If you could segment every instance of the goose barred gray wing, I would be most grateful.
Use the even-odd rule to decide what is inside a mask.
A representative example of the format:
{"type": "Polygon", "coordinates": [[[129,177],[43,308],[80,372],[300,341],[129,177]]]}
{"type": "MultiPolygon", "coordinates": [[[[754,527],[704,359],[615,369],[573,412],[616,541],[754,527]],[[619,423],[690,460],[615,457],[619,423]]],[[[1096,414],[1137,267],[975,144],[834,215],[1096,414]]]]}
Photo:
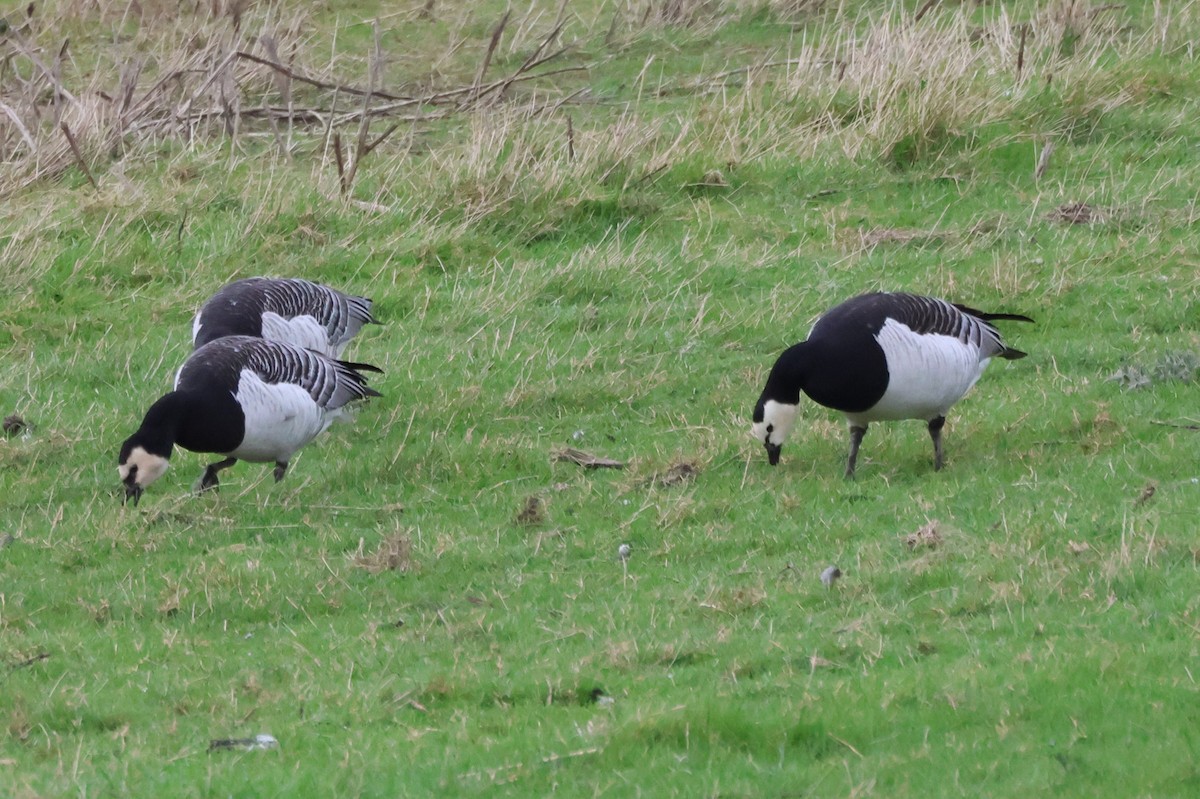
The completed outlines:
{"type": "Polygon", "coordinates": [[[232,392],[236,391],[243,369],[252,371],[267,384],[291,384],[299,387],[308,393],[319,407],[327,411],[338,409],[351,401],[381,395],[367,385],[360,369],[378,370],[373,367],[331,359],[313,351],[283,343],[246,336],[230,336],[213,341],[197,350],[180,371],[176,381],[176,390],[187,390],[192,387],[217,385],[232,392]]]}
{"type": "Polygon", "coordinates": [[[1033,321],[1027,317],[1013,314],[990,314],[978,311],[964,305],[954,304],[938,298],[904,293],[892,293],[876,295],[887,302],[887,316],[903,324],[918,334],[947,336],[979,349],[980,360],[997,356],[1008,359],[1024,358],[1026,353],[1008,347],[1004,344],[1000,332],[988,322],[995,319],[1006,320],[1033,321]]]}
{"type": "Polygon", "coordinates": [[[205,303],[196,316],[193,332],[195,348],[221,337],[233,335],[248,335],[296,341],[285,331],[263,329],[279,325],[281,320],[308,318],[323,332],[331,354],[338,352],[366,325],[377,321],[371,314],[372,301],[368,298],[348,295],[327,286],[296,278],[271,278],[255,277],[236,281],[223,287],[205,303]],[[268,321],[268,314],[280,318],[273,323],[268,321]]]}
{"type": "Polygon", "coordinates": [[[327,286],[300,279],[264,279],[262,289],[265,300],[265,309],[287,318],[304,315],[311,315],[327,329],[331,342],[339,345],[349,341],[365,325],[376,321],[370,313],[372,302],[369,298],[346,295],[327,286]]]}

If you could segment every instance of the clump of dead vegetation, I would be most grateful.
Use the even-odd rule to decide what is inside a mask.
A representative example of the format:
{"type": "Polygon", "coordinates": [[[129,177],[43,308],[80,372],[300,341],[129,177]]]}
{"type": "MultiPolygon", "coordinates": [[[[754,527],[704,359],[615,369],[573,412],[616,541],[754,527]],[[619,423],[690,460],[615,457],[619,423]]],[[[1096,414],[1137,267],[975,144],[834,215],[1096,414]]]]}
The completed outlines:
{"type": "Polygon", "coordinates": [[[360,539],[357,551],[353,554],[351,559],[354,566],[361,568],[372,574],[378,574],[387,571],[411,572],[414,568],[411,537],[402,532],[394,532],[381,540],[376,548],[369,553],[365,551],[365,541],[360,539]]]}
{"type": "Polygon", "coordinates": [[[1065,204],[1056,208],[1045,216],[1048,220],[1067,224],[1085,224],[1103,223],[1109,220],[1114,214],[1111,210],[1085,203],[1078,202],[1065,204]]]}
{"type": "MultiPolygon", "coordinates": [[[[162,140],[193,142],[223,135],[234,142],[270,138],[287,158],[299,152],[300,141],[315,134],[322,140],[321,155],[335,167],[342,194],[352,186],[362,161],[401,127],[417,125],[504,104],[525,84],[585,67],[556,64],[575,47],[562,39],[565,19],[550,22],[532,39],[538,20],[515,20],[507,13],[496,24],[473,78],[457,85],[421,91],[387,85],[387,60],[378,23],[362,74],[344,78],[337,62],[314,63],[304,34],[304,11],[282,19],[274,10],[243,2],[184,3],[175,13],[167,13],[153,3],[132,4],[119,19],[108,18],[103,7],[92,9],[71,1],[43,11],[31,4],[28,19],[7,29],[2,42],[7,67],[0,74],[0,151],[11,153],[0,168],[0,194],[8,194],[36,180],[56,177],[75,164],[95,187],[98,162],[119,159],[124,151],[162,140]],[[89,54],[92,64],[81,64],[62,28],[105,25],[136,27],[132,40],[89,54]],[[504,73],[490,68],[505,34],[525,46],[524,59],[504,73]],[[370,128],[382,122],[388,126],[376,134],[370,128]]],[[[521,98],[527,110],[563,100],[545,96],[521,98]]]]}
{"type": "Polygon", "coordinates": [[[573,448],[567,447],[555,451],[552,456],[553,461],[564,461],[574,463],[588,469],[608,468],[621,469],[625,467],[624,462],[601,456],[573,448]]]}
{"type": "Polygon", "coordinates": [[[936,520],[930,520],[915,531],[903,537],[903,541],[906,547],[911,550],[926,549],[938,549],[943,543],[943,535],[940,529],[941,523],[936,520]]]}
{"type": "Polygon", "coordinates": [[[1175,351],[1164,354],[1151,364],[1141,363],[1132,363],[1123,365],[1110,375],[1109,380],[1116,382],[1123,388],[1128,390],[1144,388],[1158,382],[1195,382],[1200,379],[1200,351],[1175,351]]]}
{"type": "Polygon", "coordinates": [[[88,184],[99,189],[111,164],[171,142],[190,147],[203,142],[228,142],[231,152],[262,152],[264,144],[286,161],[313,157],[315,173],[335,193],[371,210],[388,210],[387,198],[354,199],[366,162],[379,159],[386,178],[411,174],[412,160],[428,154],[428,168],[438,172],[429,205],[460,208],[469,220],[535,197],[557,198],[582,174],[598,182],[636,186],[704,152],[711,162],[697,187],[727,189],[729,168],[772,152],[802,157],[826,150],[853,158],[864,152],[902,160],[938,147],[941,138],[1007,117],[1046,83],[1070,85],[1082,115],[1136,101],[1104,62],[1169,45],[1170,10],[1158,9],[1150,32],[1134,37],[1111,7],[1053,3],[1022,21],[1002,9],[982,28],[967,11],[926,3],[918,10],[865,7],[858,17],[822,0],[652,0],[599,10],[586,20],[566,7],[505,12],[479,35],[475,9],[430,2],[376,24],[365,46],[359,37],[352,52],[312,39],[312,10],[224,0],[169,5],[155,0],[117,6],[60,0],[34,6],[0,40],[5,67],[0,76],[0,187],[0,197],[76,167],[88,184]],[[651,57],[631,88],[638,98],[693,96],[694,106],[673,119],[638,112],[640,101],[579,124],[569,108],[598,108],[587,78],[635,39],[669,29],[701,36],[744,17],[751,9],[800,27],[795,56],[757,61],[678,84],[658,78],[651,57]],[[438,18],[451,29],[444,51],[408,52],[393,45],[399,20],[412,28],[438,18]],[[423,152],[421,135],[451,119],[462,119],[469,132],[442,152],[423,152]]]}
{"type": "Polygon", "coordinates": [[[643,481],[644,485],[668,488],[674,487],[688,483],[696,479],[700,473],[700,463],[691,460],[683,459],[675,462],[666,469],[649,476],[643,481]]]}
{"type": "Polygon", "coordinates": [[[515,522],[522,526],[532,526],[540,524],[546,520],[546,503],[544,499],[536,494],[527,497],[523,504],[521,509],[516,516],[515,522]]]}

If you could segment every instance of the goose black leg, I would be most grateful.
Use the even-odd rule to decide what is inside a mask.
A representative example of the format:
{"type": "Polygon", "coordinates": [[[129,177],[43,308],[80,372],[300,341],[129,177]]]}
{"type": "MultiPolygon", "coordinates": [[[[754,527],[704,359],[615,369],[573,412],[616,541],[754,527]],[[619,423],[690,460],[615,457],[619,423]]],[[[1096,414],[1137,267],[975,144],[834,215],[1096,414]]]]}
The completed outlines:
{"type": "Polygon", "coordinates": [[[211,488],[218,488],[219,484],[218,473],[219,471],[235,464],[237,459],[233,457],[229,457],[221,461],[209,465],[204,472],[198,484],[198,491],[202,492],[211,488]]]}
{"type": "Polygon", "coordinates": [[[285,461],[277,461],[274,473],[275,481],[278,482],[282,480],[287,470],[289,464],[285,461]]]}
{"type": "Polygon", "coordinates": [[[942,430],[946,420],[944,416],[938,416],[928,422],[928,429],[934,445],[935,463],[935,470],[941,470],[943,466],[942,430]]]}
{"type": "Polygon", "coordinates": [[[845,475],[846,479],[852,479],[855,475],[856,463],[859,449],[863,438],[867,430],[866,426],[861,427],[852,425],[850,428],[851,438],[851,445],[845,475]]]}

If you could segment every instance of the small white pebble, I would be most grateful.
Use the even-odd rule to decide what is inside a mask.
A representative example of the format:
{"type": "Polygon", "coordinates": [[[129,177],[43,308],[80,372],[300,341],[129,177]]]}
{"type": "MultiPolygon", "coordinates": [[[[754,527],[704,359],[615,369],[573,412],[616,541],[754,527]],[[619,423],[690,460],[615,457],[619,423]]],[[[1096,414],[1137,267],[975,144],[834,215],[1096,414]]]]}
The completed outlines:
{"type": "Polygon", "coordinates": [[[623,561],[629,558],[631,551],[631,547],[626,543],[622,543],[618,548],[618,558],[623,561]]]}
{"type": "Polygon", "coordinates": [[[269,734],[257,734],[253,740],[253,744],[248,748],[252,750],[257,749],[273,749],[279,746],[277,739],[273,736],[269,734]]]}
{"type": "Polygon", "coordinates": [[[827,587],[832,587],[837,580],[842,574],[839,568],[835,565],[831,565],[822,572],[820,576],[821,582],[827,587]]]}
{"type": "Polygon", "coordinates": [[[584,430],[580,429],[574,431],[572,435],[572,439],[576,441],[582,440],[586,435],[584,430]]]}

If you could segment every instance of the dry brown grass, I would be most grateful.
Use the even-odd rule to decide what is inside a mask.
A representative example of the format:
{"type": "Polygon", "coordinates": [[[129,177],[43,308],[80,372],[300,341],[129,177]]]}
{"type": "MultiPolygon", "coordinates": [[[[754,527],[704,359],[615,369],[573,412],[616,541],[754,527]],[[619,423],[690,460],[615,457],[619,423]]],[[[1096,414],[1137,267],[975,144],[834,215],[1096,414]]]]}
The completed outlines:
{"type": "Polygon", "coordinates": [[[1011,114],[1024,95],[1050,81],[1069,86],[1079,113],[1110,110],[1135,99],[1100,61],[1171,44],[1171,22],[1185,11],[1159,9],[1151,33],[1131,38],[1104,9],[1078,3],[1054,3],[1021,25],[1002,11],[983,29],[970,22],[970,9],[933,9],[918,22],[897,7],[849,14],[816,1],[767,3],[780,19],[804,20],[792,54],[719,72],[710,79],[676,87],[662,82],[652,56],[631,87],[636,100],[616,114],[567,115],[570,104],[592,101],[579,77],[603,63],[581,55],[590,41],[650,35],[663,26],[704,35],[763,4],[709,0],[650,0],[620,3],[585,19],[562,4],[535,5],[486,23],[487,36],[477,36],[484,19],[462,7],[434,7],[448,37],[417,52],[398,42],[397,24],[427,21],[420,6],[383,18],[372,43],[351,48],[311,36],[311,13],[231,0],[185,4],[179,14],[157,1],[118,7],[59,0],[10,33],[12,68],[0,76],[0,149],[13,154],[0,165],[0,197],[76,168],[94,174],[101,194],[111,191],[125,161],[156,157],[163,141],[199,151],[228,145],[231,156],[255,154],[272,141],[276,156],[290,162],[317,153],[313,173],[327,195],[344,194],[365,211],[396,211],[391,184],[423,194],[433,209],[454,209],[467,225],[518,205],[577,196],[582,182],[619,180],[627,189],[706,153],[723,188],[727,167],[770,155],[860,157],[979,127],[1011,114]],[[644,101],[683,93],[696,99],[673,116],[638,111],[644,101]],[[421,136],[450,118],[462,120],[427,150],[421,136]],[[369,156],[373,192],[354,192],[369,156]],[[78,144],[79,156],[72,152],[63,124],[78,144]],[[66,45],[67,33],[93,32],[66,45]]]}
{"type": "Polygon", "coordinates": [[[372,574],[377,574],[387,571],[410,572],[415,567],[412,558],[412,540],[406,533],[397,531],[383,538],[375,549],[368,553],[364,551],[365,541],[360,539],[358,551],[351,557],[353,565],[372,574]]]}
{"type": "MultiPolygon", "coordinates": [[[[523,53],[525,60],[506,74],[486,74],[490,48],[474,82],[416,93],[386,70],[388,57],[377,34],[374,47],[348,58],[334,50],[333,58],[319,56],[321,43],[308,39],[302,31],[312,26],[304,11],[281,15],[271,7],[237,1],[186,5],[177,13],[168,13],[158,4],[131,4],[117,15],[107,3],[97,7],[76,1],[53,3],[7,34],[12,68],[0,74],[0,149],[14,153],[0,168],[0,193],[9,194],[37,180],[54,178],[75,162],[85,170],[92,159],[115,161],[166,138],[193,146],[223,135],[235,143],[269,136],[290,156],[304,133],[329,139],[343,127],[356,131],[360,157],[368,120],[388,117],[409,122],[429,121],[497,102],[572,48],[561,42],[563,22],[548,23],[539,15],[527,14],[512,27],[507,48],[523,53]],[[81,159],[71,152],[63,124],[78,143],[81,159]],[[70,32],[86,31],[71,44],[70,32]]],[[[451,40],[446,53],[460,50],[463,42],[451,40]]]]}
{"type": "Polygon", "coordinates": [[[1002,11],[984,28],[972,22],[968,9],[938,12],[916,22],[903,11],[873,9],[860,15],[824,14],[819,24],[806,26],[799,44],[790,56],[726,71],[689,88],[712,95],[707,106],[713,141],[720,142],[722,154],[735,163],[782,151],[806,158],[827,151],[853,158],[876,153],[889,157],[898,146],[968,131],[1011,116],[1028,94],[1041,91],[1047,83],[1066,86],[1077,113],[1108,111],[1137,99],[1103,63],[1162,47],[1162,39],[1153,35],[1131,36],[1107,14],[1086,4],[1058,4],[1044,9],[1029,23],[1019,23],[1002,11]],[[765,102],[764,87],[783,86],[782,98],[765,102]]]}
{"type": "Polygon", "coordinates": [[[942,544],[943,538],[939,529],[940,523],[936,520],[931,520],[912,533],[905,536],[903,540],[908,549],[912,550],[923,548],[936,549],[942,544]]]}

